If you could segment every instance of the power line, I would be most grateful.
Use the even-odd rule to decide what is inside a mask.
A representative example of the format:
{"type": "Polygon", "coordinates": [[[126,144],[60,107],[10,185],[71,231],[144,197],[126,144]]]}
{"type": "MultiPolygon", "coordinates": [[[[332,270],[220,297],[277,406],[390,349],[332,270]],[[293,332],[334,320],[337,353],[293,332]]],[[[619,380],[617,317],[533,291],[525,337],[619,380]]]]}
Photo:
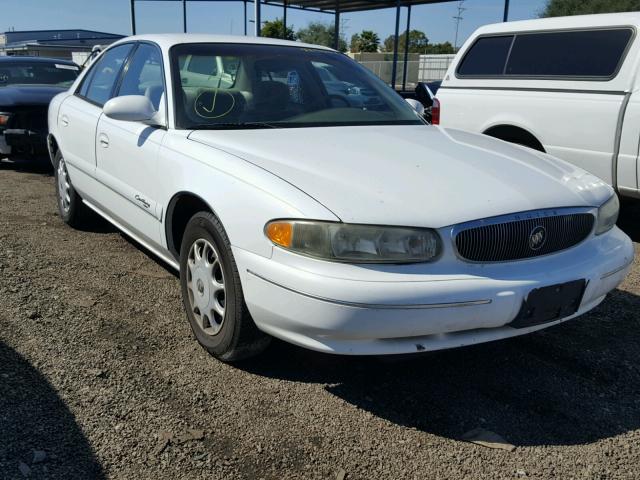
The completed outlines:
{"type": "Polygon", "coordinates": [[[454,46],[454,50],[457,51],[458,47],[458,41],[459,25],[462,20],[463,20],[462,13],[468,8],[464,8],[463,5],[465,0],[460,0],[457,7],[457,11],[458,11],[456,16],[453,16],[456,22],[455,35],[454,46]]]}

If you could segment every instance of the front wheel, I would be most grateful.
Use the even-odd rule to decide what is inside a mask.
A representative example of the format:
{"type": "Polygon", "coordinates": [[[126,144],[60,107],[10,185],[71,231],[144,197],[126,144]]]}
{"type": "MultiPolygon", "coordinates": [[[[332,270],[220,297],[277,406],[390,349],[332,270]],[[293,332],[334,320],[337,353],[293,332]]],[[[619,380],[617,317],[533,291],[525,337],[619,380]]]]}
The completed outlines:
{"type": "Polygon", "coordinates": [[[240,279],[227,235],[218,219],[212,213],[201,212],[194,215],[187,224],[181,245],[180,262],[180,278],[184,308],[193,332],[198,341],[210,354],[223,361],[230,362],[241,360],[259,354],[269,345],[270,338],[256,327],[244,301],[240,279]]]}

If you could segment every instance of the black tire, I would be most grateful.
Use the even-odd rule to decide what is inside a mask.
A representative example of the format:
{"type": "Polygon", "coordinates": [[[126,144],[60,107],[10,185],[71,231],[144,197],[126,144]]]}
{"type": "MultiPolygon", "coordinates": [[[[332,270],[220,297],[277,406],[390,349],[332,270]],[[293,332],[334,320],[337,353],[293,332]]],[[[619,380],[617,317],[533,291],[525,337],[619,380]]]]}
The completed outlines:
{"type": "MultiPolygon", "coordinates": [[[[199,344],[213,356],[224,362],[233,362],[245,359],[259,354],[269,345],[271,338],[257,328],[249,313],[245,302],[237,268],[225,230],[218,219],[210,212],[199,212],[192,217],[187,224],[181,245],[180,260],[180,281],[184,308],[193,332],[199,344]],[[196,295],[188,286],[190,276],[188,262],[192,248],[197,248],[197,243],[203,240],[210,243],[215,249],[221,265],[224,285],[224,316],[216,334],[208,333],[198,324],[203,321],[194,310],[189,294],[196,295]]],[[[191,276],[191,282],[193,285],[195,277],[191,276]]]]}
{"type": "Polygon", "coordinates": [[[54,167],[55,187],[57,204],[60,217],[65,223],[74,228],[80,228],[86,225],[91,213],[87,206],[83,204],[82,199],[74,189],[67,171],[64,160],[60,151],[55,154],[53,163],[54,167]],[[68,185],[68,205],[64,204],[60,188],[60,176],[61,172],[59,170],[61,163],[66,173],[66,182],[68,185]]]}

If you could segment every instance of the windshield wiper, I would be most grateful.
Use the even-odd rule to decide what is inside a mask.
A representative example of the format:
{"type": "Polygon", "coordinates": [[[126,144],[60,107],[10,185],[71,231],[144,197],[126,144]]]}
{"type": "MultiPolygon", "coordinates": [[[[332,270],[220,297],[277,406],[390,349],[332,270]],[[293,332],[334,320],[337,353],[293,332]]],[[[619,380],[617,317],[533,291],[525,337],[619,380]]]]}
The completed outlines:
{"type": "Polygon", "coordinates": [[[277,126],[264,122],[239,122],[235,123],[230,122],[226,123],[199,124],[189,126],[189,129],[198,130],[206,130],[229,129],[250,129],[273,128],[278,128],[277,126]]]}

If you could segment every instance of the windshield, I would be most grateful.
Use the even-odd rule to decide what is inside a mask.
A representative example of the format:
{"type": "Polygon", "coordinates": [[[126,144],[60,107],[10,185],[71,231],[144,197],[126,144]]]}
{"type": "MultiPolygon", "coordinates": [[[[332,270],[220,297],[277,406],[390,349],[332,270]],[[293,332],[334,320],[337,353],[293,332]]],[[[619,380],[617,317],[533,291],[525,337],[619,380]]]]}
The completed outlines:
{"type": "Polygon", "coordinates": [[[346,56],[335,52],[316,49],[283,46],[240,44],[183,44],[172,48],[171,55],[177,127],[187,129],[249,128],[367,125],[418,125],[424,123],[410,106],[396,93],[368,70],[346,56]]]}
{"type": "Polygon", "coordinates": [[[0,87],[4,86],[20,84],[35,85],[33,84],[67,87],[71,85],[75,80],[79,72],[79,68],[75,65],[38,62],[29,63],[27,62],[2,62],[0,65],[0,87]]]}

